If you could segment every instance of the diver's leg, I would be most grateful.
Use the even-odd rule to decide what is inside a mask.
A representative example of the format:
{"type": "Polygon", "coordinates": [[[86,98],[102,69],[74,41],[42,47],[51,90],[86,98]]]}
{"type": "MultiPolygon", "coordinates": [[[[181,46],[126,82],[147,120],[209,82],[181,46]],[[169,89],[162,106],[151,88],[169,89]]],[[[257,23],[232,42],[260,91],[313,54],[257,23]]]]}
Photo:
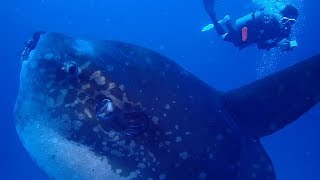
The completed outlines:
{"type": "Polygon", "coordinates": [[[227,28],[230,33],[234,33],[236,30],[232,24],[230,20],[228,20],[225,24],[227,28]]]}
{"type": "Polygon", "coordinates": [[[223,28],[221,24],[219,22],[216,17],[211,17],[212,24],[213,24],[216,31],[218,35],[223,36],[225,36],[227,33],[223,28]]]}
{"type": "Polygon", "coordinates": [[[211,19],[212,23],[213,24],[216,31],[220,36],[222,36],[226,34],[225,30],[223,28],[217,19],[216,14],[214,10],[214,0],[203,0],[203,4],[205,9],[207,13],[211,19]]]}

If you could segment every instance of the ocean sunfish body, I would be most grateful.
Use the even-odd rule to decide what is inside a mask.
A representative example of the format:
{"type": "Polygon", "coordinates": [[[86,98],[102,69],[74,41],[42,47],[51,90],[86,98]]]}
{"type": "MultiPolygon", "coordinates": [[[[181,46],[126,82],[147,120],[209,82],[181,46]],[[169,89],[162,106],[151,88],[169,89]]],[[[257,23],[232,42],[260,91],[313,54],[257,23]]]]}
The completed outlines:
{"type": "Polygon", "coordinates": [[[131,44],[113,41],[92,41],[71,37],[56,33],[46,33],[41,36],[35,48],[22,63],[20,90],[15,109],[17,132],[24,146],[34,160],[51,178],[60,179],[205,179],[225,180],[276,179],[271,161],[259,142],[259,138],[271,134],[292,122],[317,103],[320,90],[320,60],[317,56],[261,80],[229,92],[220,92],[212,88],[173,61],[153,51],[131,44]]]}

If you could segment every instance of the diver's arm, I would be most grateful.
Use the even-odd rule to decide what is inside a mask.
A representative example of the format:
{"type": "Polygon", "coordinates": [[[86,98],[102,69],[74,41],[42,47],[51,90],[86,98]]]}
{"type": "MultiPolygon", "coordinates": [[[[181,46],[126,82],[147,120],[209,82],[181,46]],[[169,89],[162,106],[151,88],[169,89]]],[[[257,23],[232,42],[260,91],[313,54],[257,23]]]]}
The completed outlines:
{"type": "Polygon", "coordinates": [[[286,38],[284,39],[280,40],[282,41],[276,40],[276,39],[263,42],[257,43],[258,48],[260,49],[264,49],[269,50],[275,47],[277,47],[281,48],[282,51],[288,51],[292,50],[296,47],[298,46],[297,41],[294,39],[286,38]]]}
{"type": "Polygon", "coordinates": [[[226,33],[220,24],[216,16],[216,14],[214,10],[214,0],[203,0],[203,3],[205,10],[209,16],[215,29],[218,34],[219,35],[221,36],[225,34],[226,33]]]}
{"type": "Polygon", "coordinates": [[[278,42],[276,41],[267,41],[263,42],[257,43],[257,47],[260,49],[263,49],[270,50],[270,49],[278,46],[278,42]]]}
{"type": "Polygon", "coordinates": [[[293,50],[296,46],[297,48],[298,44],[296,40],[294,39],[296,38],[286,38],[282,40],[278,43],[278,45],[281,49],[283,51],[288,51],[293,50]]]}

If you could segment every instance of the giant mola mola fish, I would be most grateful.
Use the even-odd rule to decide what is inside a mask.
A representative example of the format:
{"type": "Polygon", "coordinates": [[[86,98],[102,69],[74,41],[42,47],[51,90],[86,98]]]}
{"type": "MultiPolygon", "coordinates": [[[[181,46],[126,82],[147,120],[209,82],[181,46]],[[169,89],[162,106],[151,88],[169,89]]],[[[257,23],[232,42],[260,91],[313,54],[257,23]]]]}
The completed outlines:
{"type": "Polygon", "coordinates": [[[113,41],[95,41],[73,37],[57,33],[44,33],[36,41],[34,47],[22,62],[20,89],[15,108],[16,129],[22,143],[39,167],[45,171],[50,178],[62,179],[188,179],[242,180],[255,179],[275,180],[275,172],[271,161],[259,141],[261,137],[272,134],[294,121],[318,102],[320,90],[320,54],[272,75],[234,90],[223,92],[212,88],[180,65],[156,52],[128,43],[113,41]]]}

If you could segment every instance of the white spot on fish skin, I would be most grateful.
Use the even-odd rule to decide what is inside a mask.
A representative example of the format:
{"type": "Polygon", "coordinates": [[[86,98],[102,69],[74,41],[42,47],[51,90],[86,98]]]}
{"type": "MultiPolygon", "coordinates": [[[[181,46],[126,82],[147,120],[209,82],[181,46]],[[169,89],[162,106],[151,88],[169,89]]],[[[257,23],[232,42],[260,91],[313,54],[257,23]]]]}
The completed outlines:
{"type": "Polygon", "coordinates": [[[212,153],[209,154],[209,159],[213,159],[214,157],[212,153]]]}
{"type": "Polygon", "coordinates": [[[186,132],[185,135],[191,135],[191,132],[186,132]]]}
{"type": "Polygon", "coordinates": [[[124,154],[119,151],[115,150],[111,150],[110,153],[115,156],[120,157],[124,157],[124,154]]]}
{"type": "Polygon", "coordinates": [[[256,173],[253,172],[251,175],[252,180],[253,179],[256,179],[257,175],[256,177],[256,173]]]}
{"type": "Polygon", "coordinates": [[[77,55],[94,55],[94,50],[93,46],[90,41],[86,41],[81,39],[76,39],[74,42],[73,47],[76,52],[77,55]]]}
{"type": "Polygon", "coordinates": [[[61,120],[66,121],[68,121],[69,123],[70,119],[69,115],[65,114],[64,113],[61,117],[61,120]]]}
{"type": "Polygon", "coordinates": [[[124,102],[128,102],[128,99],[126,93],[123,93],[123,100],[124,102]]]}
{"type": "Polygon", "coordinates": [[[114,68],[112,65],[108,65],[107,67],[107,71],[111,72],[115,69],[114,68]]]}
{"type": "Polygon", "coordinates": [[[78,115],[78,119],[81,120],[85,119],[85,115],[81,113],[76,114],[78,115]]]}
{"type": "Polygon", "coordinates": [[[122,91],[124,91],[124,87],[125,88],[123,84],[121,84],[120,86],[119,84],[119,89],[122,91]]]}
{"type": "Polygon", "coordinates": [[[82,71],[89,67],[89,66],[91,63],[92,62],[88,61],[82,65],[81,66],[80,68],[82,71]]]}
{"type": "Polygon", "coordinates": [[[145,59],[146,63],[151,64],[151,60],[152,61],[150,57],[146,57],[145,59]]]}
{"type": "Polygon", "coordinates": [[[130,143],[131,144],[129,144],[131,148],[135,147],[136,145],[136,144],[132,139],[130,143]]]}
{"type": "Polygon", "coordinates": [[[85,108],[84,111],[86,115],[90,118],[92,118],[92,114],[90,113],[89,109],[85,108]]]}
{"type": "Polygon", "coordinates": [[[108,84],[108,90],[110,90],[116,87],[116,84],[113,82],[112,82],[108,84]]]}
{"type": "Polygon", "coordinates": [[[164,147],[164,146],[163,142],[160,142],[158,146],[160,148],[164,147]]]}
{"type": "Polygon", "coordinates": [[[165,109],[169,110],[170,109],[170,105],[168,103],[165,107],[165,109]]]}
{"type": "Polygon", "coordinates": [[[61,106],[63,103],[66,95],[68,91],[69,90],[64,89],[60,91],[62,92],[61,93],[57,98],[56,102],[57,106],[61,106]]]}
{"type": "Polygon", "coordinates": [[[172,101],[173,104],[177,103],[175,102],[177,101],[172,101]]]}
{"type": "Polygon", "coordinates": [[[272,166],[270,165],[269,164],[266,168],[267,171],[269,172],[273,172],[274,171],[272,166]]]}
{"type": "Polygon", "coordinates": [[[159,118],[155,116],[152,117],[152,121],[155,125],[159,124],[159,118]]]}
{"type": "Polygon", "coordinates": [[[171,142],[169,141],[165,141],[165,145],[167,145],[167,146],[171,144],[171,142]]]}
{"type": "Polygon", "coordinates": [[[165,174],[161,174],[160,176],[159,174],[159,180],[165,180],[166,179],[166,175],[165,174]]]}
{"type": "Polygon", "coordinates": [[[179,128],[179,126],[177,125],[175,125],[175,129],[178,130],[179,128]]]}
{"type": "Polygon", "coordinates": [[[167,115],[168,114],[164,113],[163,116],[166,117],[167,115]]]}
{"type": "Polygon", "coordinates": [[[79,130],[83,124],[81,121],[74,121],[73,120],[72,125],[75,130],[79,130]]]}
{"type": "Polygon", "coordinates": [[[99,126],[98,128],[97,126],[93,128],[93,132],[97,133],[98,131],[99,133],[99,126]]]}
{"type": "Polygon", "coordinates": [[[119,174],[123,171],[121,169],[117,169],[116,172],[118,174],[119,174]]]}
{"type": "Polygon", "coordinates": [[[99,78],[101,75],[101,71],[95,71],[90,77],[89,79],[91,80],[94,79],[99,78]]]}
{"type": "Polygon", "coordinates": [[[111,138],[115,137],[116,134],[115,131],[111,131],[109,132],[108,133],[108,137],[111,138]]]}
{"type": "Polygon", "coordinates": [[[48,53],[44,55],[44,59],[49,60],[53,59],[54,58],[54,54],[52,53],[48,53]]]}
{"type": "Polygon", "coordinates": [[[49,108],[54,107],[55,102],[54,99],[51,98],[47,98],[46,104],[49,108]]]}
{"type": "Polygon", "coordinates": [[[102,75],[101,71],[96,71],[90,76],[90,80],[94,79],[97,85],[104,85],[106,82],[106,78],[103,76],[102,75]]]}
{"type": "Polygon", "coordinates": [[[120,146],[124,146],[126,143],[126,141],[124,140],[121,141],[117,144],[120,146]]]}
{"type": "Polygon", "coordinates": [[[101,86],[102,84],[103,86],[106,82],[106,78],[103,76],[100,77],[96,79],[95,80],[96,84],[101,86]]]}
{"type": "Polygon", "coordinates": [[[232,130],[228,128],[226,129],[226,133],[231,134],[232,134],[232,130]]]}
{"type": "Polygon", "coordinates": [[[145,164],[143,163],[138,163],[138,166],[137,167],[141,169],[144,169],[145,168],[145,164]]]}
{"type": "Polygon", "coordinates": [[[140,173],[140,171],[138,170],[134,171],[136,172],[131,172],[129,176],[130,177],[132,177],[129,179],[136,179],[140,173]]]}
{"type": "Polygon", "coordinates": [[[189,156],[188,152],[181,152],[183,153],[179,153],[179,157],[184,160],[186,160],[189,156]]]}
{"type": "Polygon", "coordinates": [[[90,84],[86,84],[82,86],[82,89],[85,90],[89,89],[91,86],[90,84]]]}
{"type": "Polygon", "coordinates": [[[101,149],[106,152],[110,150],[109,149],[107,146],[105,146],[101,149]]]}
{"type": "Polygon", "coordinates": [[[180,137],[176,137],[176,142],[181,142],[182,140],[182,138],[180,137]]]}
{"type": "Polygon", "coordinates": [[[119,136],[115,136],[113,140],[114,141],[119,141],[120,137],[119,136]]]}
{"type": "Polygon", "coordinates": [[[220,141],[223,140],[224,137],[223,134],[218,134],[216,137],[216,139],[220,141]]]}
{"type": "Polygon", "coordinates": [[[207,178],[207,174],[203,172],[202,171],[199,175],[199,180],[203,180],[207,178]]]}

